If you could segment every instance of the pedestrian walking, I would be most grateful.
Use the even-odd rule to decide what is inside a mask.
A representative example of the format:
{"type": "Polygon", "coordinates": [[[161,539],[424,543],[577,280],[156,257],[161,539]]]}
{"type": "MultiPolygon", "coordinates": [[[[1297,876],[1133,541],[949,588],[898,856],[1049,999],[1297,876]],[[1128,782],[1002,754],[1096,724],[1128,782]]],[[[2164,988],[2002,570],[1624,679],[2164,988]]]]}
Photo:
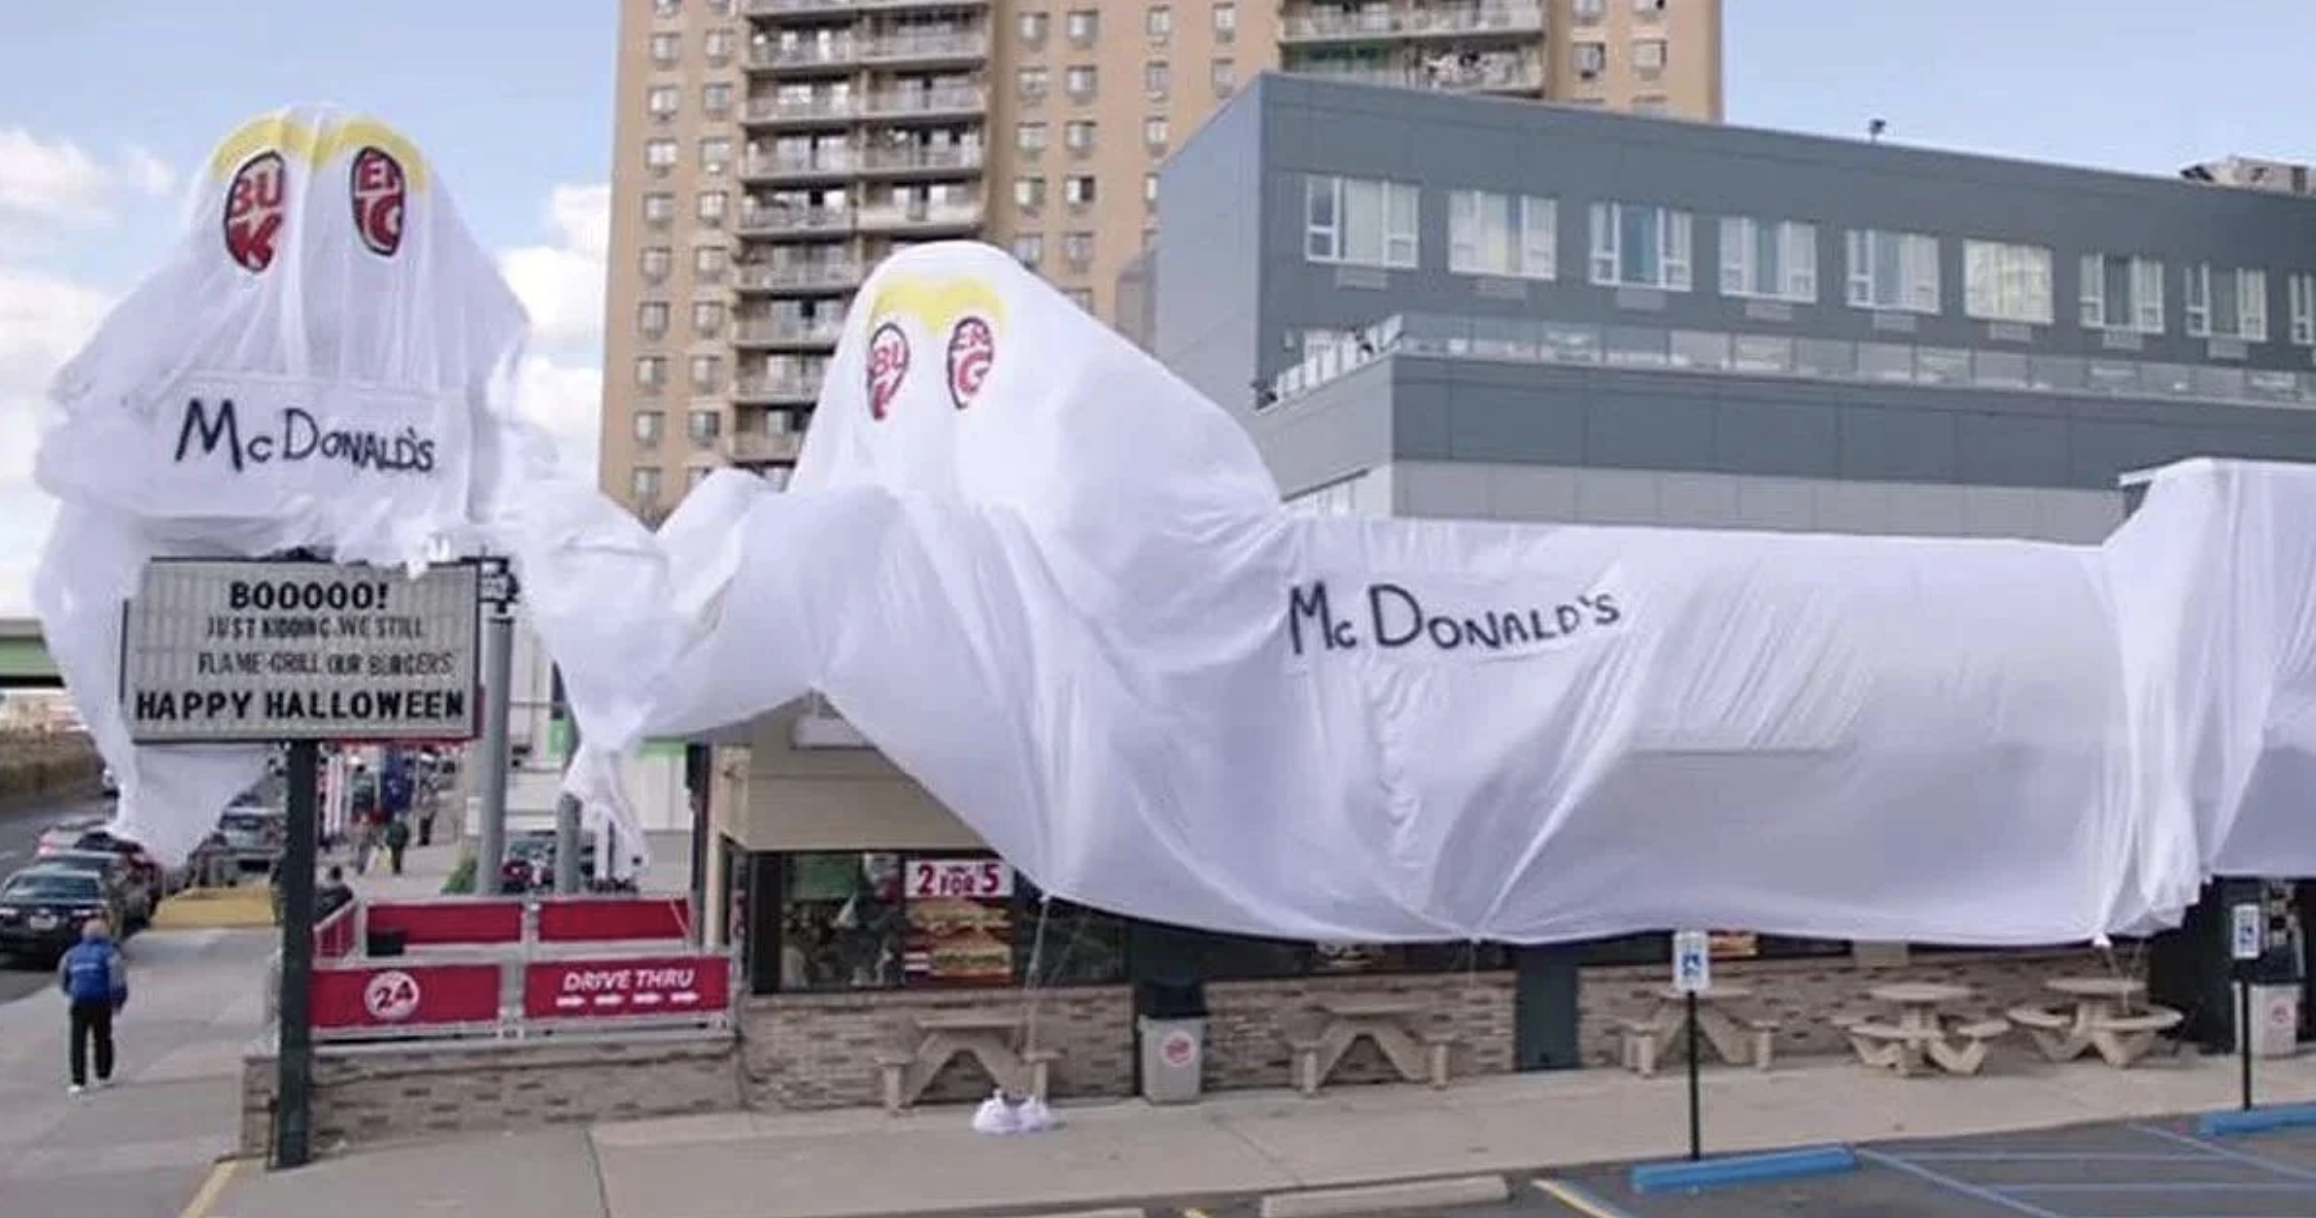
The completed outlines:
{"type": "Polygon", "coordinates": [[[403,875],[405,854],[411,838],[411,828],[406,817],[396,817],[385,826],[384,839],[392,875],[403,875]]]}
{"type": "Polygon", "coordinates": [[[127,965],[104,920],[96,917],[83,924],[81,942],[67,951],[58,966],[59,985],[68,1003],[70,1094],[82,1094],[89,1085],[89,1042],[94,1041],[95,1085],[108,1086],[115,1066],[114,1018],[128,1002],[127,965]]]}

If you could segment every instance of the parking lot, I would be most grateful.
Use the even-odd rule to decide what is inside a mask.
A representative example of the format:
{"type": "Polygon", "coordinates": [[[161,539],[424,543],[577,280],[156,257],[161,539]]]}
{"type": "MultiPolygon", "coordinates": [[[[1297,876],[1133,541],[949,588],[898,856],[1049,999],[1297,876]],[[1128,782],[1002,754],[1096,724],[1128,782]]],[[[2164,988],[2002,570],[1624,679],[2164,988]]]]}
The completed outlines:
{"type": "Polygon", "coordinates": [[[1553,1202],[1546,1208],[1598,1218],[1914,1218],[2309,1218],[2316,1215],[2316,1129],[2222,1139],[2199,1138],[2190,1119],[2097,1125],[1971,1138],[1886,1143],[1858,1147],[1859,1169],[1843,1175],[1714,1189],[1690,1194],[1635,1194],[1627,1184],[1629,1164],[1562,1172],[1555,1176],[1584,1190],[1579,1203],[1553,1202]],[[1597,1215],[1583,1208],[1586,1199],[1599,1202],[1597,1215]]]}

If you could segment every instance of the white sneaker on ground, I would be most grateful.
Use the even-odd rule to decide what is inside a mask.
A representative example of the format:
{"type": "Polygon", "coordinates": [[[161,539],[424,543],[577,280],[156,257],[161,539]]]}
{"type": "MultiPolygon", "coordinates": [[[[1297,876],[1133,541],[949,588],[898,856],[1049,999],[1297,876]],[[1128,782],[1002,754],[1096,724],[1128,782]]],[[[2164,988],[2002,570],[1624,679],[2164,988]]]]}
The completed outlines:
{"type": "Polygon", "coordinates": [[[80,1084],[72,1084],[68,1086],[68,1094],[77,1096],[84,1094],[87,1088],[80,1084]]]}

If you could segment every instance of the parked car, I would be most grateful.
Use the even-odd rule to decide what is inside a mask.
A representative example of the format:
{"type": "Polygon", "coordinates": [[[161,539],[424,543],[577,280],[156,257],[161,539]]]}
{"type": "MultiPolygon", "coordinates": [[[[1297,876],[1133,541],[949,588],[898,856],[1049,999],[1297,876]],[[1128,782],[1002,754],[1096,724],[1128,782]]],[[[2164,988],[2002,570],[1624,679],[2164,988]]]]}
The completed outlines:
{"type": "Polygon", "coordinates": [[[100,874],[37,865],[19,871],[0,884],[0,953],[29,957],[51,964],[79,939],[82,925],[92,917],[102,916],[117,926],[126,919],[117,894],[107,890],[100,874]]]}
{"type": "MultiPolygon", "coordinates": [[[[508,840],[501,876],[501,890],[509,894],[553,891],[555,880],[556,835],[553,830],[526,830],[511,835],[508,840]]],[[[586,833],[581,837],[579,859],[582,888],[593,887],[595,850],[593,833],[586,833]]]]}
{"type": "Polygon", "coordinates": [[[232,856],[238,869],[243,872],[270,870],[282,851],[286,836],[286,815],[281,811],[264,806],[237,803],[222,814],[218,830],[224,850],[232,856]]]}
{"type": "Polygon", "coordinates": [[[72,833],[52,830],[42,835],[37,853],[43,858],[70,851],[87,851],[116,855],[126,863],[135,879],[150,891],[155,902],[174,892],[182,875],[172,875],[140,845],[132,840],[116,836],[104,828],[91,828],[72,833]]]}
{"type": "Polygon", "coordinates": [[[36,851],[43,854],[55,851],[79,848],[78,843],[89,833],[99,830],[111,821],[108,815],[94,814],[67,818],[56,822],[41,832],[36,843],[36,851]]]}
{"type": "Polygon", "coordinates": [[[126,938],[132,931],[148,926],[161,895],[135,872],[127,860],[112,851],[58,851],[42,855],[34,866],[39,868],[96,875],[117,899],[122,917],[115,924],[120,937],[126,938]]]}

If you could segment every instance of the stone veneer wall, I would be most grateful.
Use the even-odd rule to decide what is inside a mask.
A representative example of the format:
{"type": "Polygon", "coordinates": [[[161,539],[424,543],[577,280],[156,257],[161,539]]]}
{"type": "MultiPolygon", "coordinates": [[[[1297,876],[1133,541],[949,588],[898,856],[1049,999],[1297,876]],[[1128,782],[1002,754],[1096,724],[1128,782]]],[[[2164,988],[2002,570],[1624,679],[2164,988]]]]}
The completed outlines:
{"type": "MultiPolygon", "coordinates": [[[[1509,971],[1317,977],[1286,980],[1207,983],[1209,1018],[1205,1082],[1210,1089],[1291,1087],[1290,1052],[1281,1034],[1281,1019],[1327,1001],[1419,1001],[1432,1004],[1431,1021],[1457,1034],[1450,1056],[1451,1077],[1511,1072],[1513,1061],[1513,974],[1509,971]]],[[[1401,1081],[1399,1075],[1372,1044],[1362,1039],[1341,1062],[1329,1082],[1380,1083],[1401,1081]]]]}
{"type": "MultiPolygon", "coordinates": [[[[743,1102],[734,1039],[730,1034],[637,1033],[626,1038],[419,1043],[318,1049],[315,1062],[313,1144],[319,1153],[346,1146],[471,1133],[516,1131],[562,1124],[740,1110],[743,1102]]],[[[243,1153],[263,1156],[269,1149],[269,1106],[277,1083],[274,1057],[253,1055],[244,1061],[241,1143],[243,1153]]]]}

